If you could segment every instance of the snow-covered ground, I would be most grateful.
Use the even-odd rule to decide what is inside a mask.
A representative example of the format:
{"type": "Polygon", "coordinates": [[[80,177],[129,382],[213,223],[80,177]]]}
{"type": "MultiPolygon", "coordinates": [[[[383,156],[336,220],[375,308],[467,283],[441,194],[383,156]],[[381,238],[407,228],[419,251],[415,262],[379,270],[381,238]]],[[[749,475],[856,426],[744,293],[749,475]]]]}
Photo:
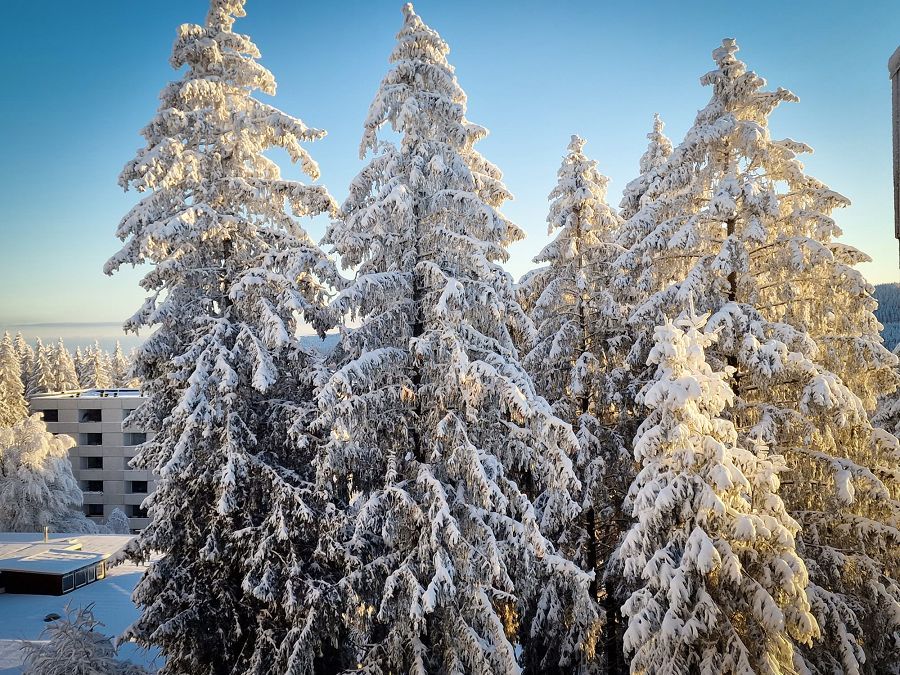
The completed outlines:
{"type": "MultiPolygon", "coordinates": [[[[137,617],[138,612],[131,600],[131,594],[145,567],[127,563],[112,568],[105,579],[83,587],[63,596],[0,594],[0,675],[10,675],[21,672],[23,657],[20,643],[24,640],[34,641],[42,639],[41,633],[47,625],[43,619],[49,613],[65,614],[66,604],[74,608],[94,603],[94,616],[105,625],[99,629],[109,636],[117,636],[137,617]]],[[[119,651],[120,658],[154,668],[161,665],[156,653],[151,653],[132,644],[124,644],[119,651]]]]}

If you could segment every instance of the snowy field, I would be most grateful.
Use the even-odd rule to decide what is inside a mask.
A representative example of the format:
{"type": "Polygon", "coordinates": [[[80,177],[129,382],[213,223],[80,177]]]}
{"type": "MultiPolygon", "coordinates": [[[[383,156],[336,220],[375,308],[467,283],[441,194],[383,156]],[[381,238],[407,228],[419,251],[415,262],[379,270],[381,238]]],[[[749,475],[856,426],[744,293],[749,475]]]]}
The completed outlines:
{"type": "MultiPolygon", "coordinates": [[[[0,675],[20,674],[24,656],[19,643],[24,640],[34,641],[42,639],[41,633],[47,625],[43,620],[46,615],[55,612],[63,617],[67,604],[74,608],[94,603],[94,616],[105,625],[100,629],[106,634],[113,636],[120,634],[138,615],[137,609],[131,601],[131,594],[145,567],[126,563],[112,568],[105,579],[83,587],[64,596],[0,594],[0,675]]],[[[127,643],[120,648],[120,658],[154,668],[160,665],[155,652],[152,653],[127,643]]]]}

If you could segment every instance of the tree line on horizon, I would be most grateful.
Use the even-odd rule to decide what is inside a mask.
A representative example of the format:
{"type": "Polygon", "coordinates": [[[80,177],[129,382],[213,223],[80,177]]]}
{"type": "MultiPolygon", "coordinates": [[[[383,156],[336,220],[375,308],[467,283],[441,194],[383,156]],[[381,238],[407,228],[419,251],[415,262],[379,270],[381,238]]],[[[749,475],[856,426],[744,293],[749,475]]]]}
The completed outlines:
{"type": "Polygon", "coordinates": [[[133,370],[147,398],[132,420],[156,435],[141,447],[133,465],[158,472],[158,487],[146,502],[151,520],[131,552],[150,566],[133,594],[141,615],[122,636],[163,652],[163,673],[811,673],[897,673],[900,664],[900,417],[898,359],[882,344],[872,287],[854,266],[867,256],[842,242],[833,213],[849,200],[805,172],[799,156],[812,150],[797,140],[772,138],[767,120],[779,105],[798,100],[784,88],[771,89],[738,58],[735,40],[723,40],[701,82],[712,94],[679,145],[671,143],[658,116],[618,210],[607,203],[607,180],[573,135],[549,197],[549,241],[519,283],[503,269],[509,245],[525,235],[500,209],[510,196],[499,170],[474,148],[488,131],[466,118],[466,97],[448,60],[447,43],[407,5],[387,71],[370,106],[360,147],[365,162],[340,206],[322,184],[288,181],[264,151],[279,147],[315,181],[320,171],[304,145],[325,134],[253,95],[275,93],[275,81],[250,38],[232,30],[244,0],[211,0],[206,24],[180,26],[170,62],[181,76],[162,90],[158,111],[142,132],[147,145],[124,167],[119,184],[141,196],[116,229],[122,246],[104,268],[150,264],[141,284],[148,296],[125,326],[153,330],[136,353],[133,370]],[[327,354],[306,346],[295,336],[301,319],[321,333],[338,328],[338,344],[327,354]],[[299,219],[322,214],[331,218],[322,242],[312,241],[299,219]]]}
{"type": "Polygon", "coordinates": [[[33,346],[18,332],[14,339],[7,331],[3,336],[2,369],[6,372],[16,371],[21,382],[25,401],[40,394],[88,389],[132,388],[139,387],[139,382],[131,376],[131,358],[125,354],[118,340],[112,353],[104,349],[98,341],[84,349],[77,347],[74,353],[67,348],[62,338],[58,338],[55,343],[45,345],[40,337],[35,338],[33,346]]]}

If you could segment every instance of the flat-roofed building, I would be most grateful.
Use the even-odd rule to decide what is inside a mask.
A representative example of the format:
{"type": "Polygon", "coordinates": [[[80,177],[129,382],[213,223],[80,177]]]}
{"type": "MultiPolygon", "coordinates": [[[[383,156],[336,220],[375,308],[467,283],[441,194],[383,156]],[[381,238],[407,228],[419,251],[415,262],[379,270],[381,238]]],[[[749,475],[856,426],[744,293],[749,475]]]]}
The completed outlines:
{"type": "Polygon", "coordinates": [[[0,588],[3,592],[48,595],[62,595],[83,586],[105,578],[107,567],[123,559],[125,547],[134,537],[121,535],[105,535],[12,533],[0,532],[0,588]]]}
{"type": "Polygon", "coordinates": [[[69,452],[74,474],[84,494],[84,514],[100,524],[118,507],[129,517],[133,532],[142,529],[148,524],[146,511],[141,508],[141,503],[155,488],[154,476],[151,471],[130,469],[128,463],[135,455],[139,445],[149,438],[142,429],[124,426],[124,419],[144,401],[137,389],[91,389],[85,390],[40,394],[29,399],[32,412],[41,413],[50,433],[70,435],[77,443],[69,452]]]}

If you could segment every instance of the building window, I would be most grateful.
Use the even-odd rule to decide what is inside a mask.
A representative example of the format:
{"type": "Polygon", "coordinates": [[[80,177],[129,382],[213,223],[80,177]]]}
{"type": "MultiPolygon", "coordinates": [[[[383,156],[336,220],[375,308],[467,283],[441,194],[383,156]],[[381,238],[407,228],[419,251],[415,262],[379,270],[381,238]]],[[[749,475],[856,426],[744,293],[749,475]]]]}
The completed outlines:
{"type": "Polygon", "coordinates": [[[83,462],[83,469],[103,469],[103,456],[89,456],[82,458],[83,462]]]}
{"type": "Polygon", "coordinates": [[[146,509],[141,507],[140,505],[130,505],[130,512],[129,517],[138,518],[147,518],[148,516],[146,509]]]}
{"type": "Polygon", "coordinates": [[[58,409],[47,409],[42,411],[41,411],[44,422],[58,422],[59,420],[58,409]]]}
{"type": "Polygon", "coordinates": [[[132,446],[139,445],[147,441],[146,433],[140,432],[134,432],[130,433],[124,433],[124,446],[132,446]]]}
{"type": "Polygon", "coordinates": [[[96,565],[96,578],[101,579],[105,578],[106,574],[105,567],[105,562],[102,561],[96,565]]]}
{"type": "Polygon", "coordinates": [[[95,446],[102,445],[103,443],[102,433],[83,433],[79,435],[79,445],[86,446],[95,446]]]}
{"type": "Polygon", "coordinates": [[[101,422],[102,417],[101,413],[101,409],[82,409],[80,416],[80,423],[101,422]]]}
{"type": "Polygon", "coordinates": [[[83,482],[85,486],[84,490],[85,492],[102,493],[103,491],[103,480],[88,480],[83,482]]]}
{"type": "Polygon", "coordinates": [[[102,504],[87,504],[86,506],[87,516],[104,516],[104,509],[102,504]]]}
{"type": "Polygon", "coordinates": [[[87,581],[87,574],[85,569],[80,569],[75,572],[75,584],[76,588],[86,585],[87,581]]]}
{"type": "Polygon", "coordinates": [[[136,494],[146,494],[148,491],[148,481],[131,481],[131,493],[136,494]]]}
{"type": "Polygon", "coordinates": [[[62,576],[62,592],[65,593],[70,591],[74,589],[74,576],[71,572],[62,576]]]}
{"type": "Polygon", "coordinates": [[[123,421],[128,418],[131,414],[135,412],[136,409],[123,409],[123,418],[122,416],[123,421]]]}

